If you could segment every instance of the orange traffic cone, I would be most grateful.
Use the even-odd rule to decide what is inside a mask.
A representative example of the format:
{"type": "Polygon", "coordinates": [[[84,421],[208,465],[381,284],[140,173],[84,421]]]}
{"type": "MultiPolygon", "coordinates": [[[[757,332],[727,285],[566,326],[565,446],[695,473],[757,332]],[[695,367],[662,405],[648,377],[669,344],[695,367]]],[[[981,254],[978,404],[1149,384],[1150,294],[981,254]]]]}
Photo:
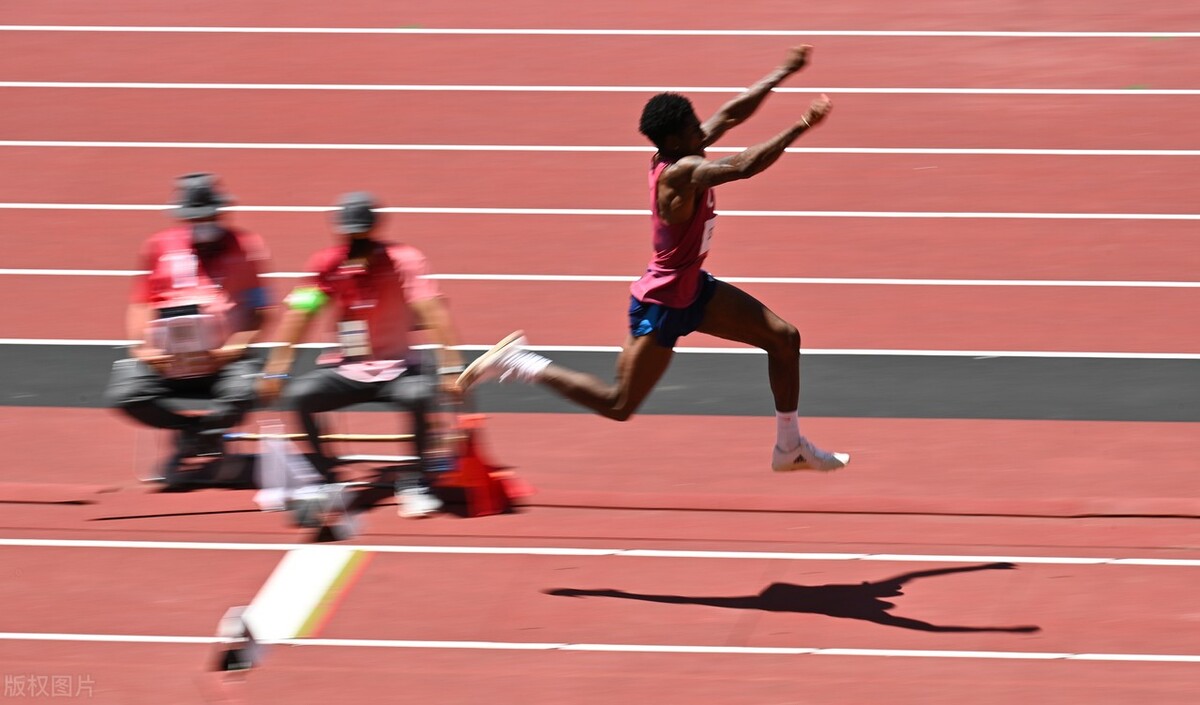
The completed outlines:
{"type": "Polygon", "coordinates": [[[461,488],[465,491],[467,516],[473,517],[494,515],[510,511],[516,500],[532,494],[532,489],[507,468],[496,465],[488,460],[480,450],[479,438],[485,417],[479,413],[459,416],[460,425],[464,435],[463,447],[455,470],[442,475],[438,482],[440,486],[461,488]]]}

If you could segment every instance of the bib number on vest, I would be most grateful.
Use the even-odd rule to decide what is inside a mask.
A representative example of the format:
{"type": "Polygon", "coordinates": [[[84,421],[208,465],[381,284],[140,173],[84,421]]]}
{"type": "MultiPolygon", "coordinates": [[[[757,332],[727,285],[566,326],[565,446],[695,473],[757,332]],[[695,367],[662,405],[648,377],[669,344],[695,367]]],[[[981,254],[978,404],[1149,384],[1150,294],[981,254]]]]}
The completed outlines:
{"type": "Polygon", "coordinates": [[[368,323],[364,320],[338,321],[338,337],[344,359],[351,361],[369,359],[371,354],[368,323]]]}
{"type": "Polygon", "coordinates": [[[704,225],[700,250],[700,254],[706,254],[710,248],[715,226],[715,216],[706,221],[704,225]]]}

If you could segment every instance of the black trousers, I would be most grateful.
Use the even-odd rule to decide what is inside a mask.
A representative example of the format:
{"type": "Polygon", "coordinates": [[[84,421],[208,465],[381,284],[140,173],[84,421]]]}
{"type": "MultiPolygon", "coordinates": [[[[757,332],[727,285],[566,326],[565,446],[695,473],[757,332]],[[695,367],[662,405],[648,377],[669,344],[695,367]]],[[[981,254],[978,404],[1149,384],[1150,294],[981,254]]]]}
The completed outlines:
{"type": "Polygon", "coordinates": [[[184,379],[165,379],[147,364],[135,359],[123,359],[114,363],[109,384],[105,392],[106,403],[148,426],[191,433],[220,433],[238,424],[253,406],[256,398],[257,373],[261,371],[262,361],[254,357],[248,357],[225,366],[215,375],[184,379]],[[209,414],[202,416],[190,416],[179,413],[178,399],[202,399],[211,401],[209,414]]]}
{"type": "Polygon", "coordinates": [[[429,414],[436,402],[438,390],[437,376],[422,373],[420,369],[411,368],[395,380],[383,382],[361,382],[345,378],[333,368],[319,368],[290,382],[285,388],[282,398],[285,408],[295,411],[299,416],[310,444],[324,473],[328,474],[333,464],[320,439],[321,431],[316,414],[344,408],[351,405],[378,401],[387,402],[412,413],[416,450],[416,455],[424,459],[430,444],[429,414]]]}

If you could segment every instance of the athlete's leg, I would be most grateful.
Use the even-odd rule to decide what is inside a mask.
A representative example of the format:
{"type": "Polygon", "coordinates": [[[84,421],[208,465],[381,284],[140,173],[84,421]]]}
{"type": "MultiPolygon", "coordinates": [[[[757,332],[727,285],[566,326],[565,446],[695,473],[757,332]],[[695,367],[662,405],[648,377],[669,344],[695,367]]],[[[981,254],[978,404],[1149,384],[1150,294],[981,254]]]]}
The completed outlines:
{"type": "Polygon", "coordinates": [[[767,352],[769,380],[777,411],[788,413],[797,411],[800,385],[799,361],[800,357],[800,334],[794,326],[781,318],[756,299],[733,285],[717,280],[715,291],[705,310],[703,320],[698,328],[700,332],[760,348],[767,352]]]}
{"type": "Polygon", "coordinates": [[[559,394],[608,418],[619,421],[626,421],[636,412],[665,372],[673,355],[673,350],[657,343],[654,334],[628,338],[618,358],[614,383],[610,384],[593,375],[569,369],[554,363],[548,364],[538,380],[559,394]]]}
{"type": "Polygon", "coordinates": [[[778,316],[753,297],[728,283],[717,281],[715,291],[705,310],[703,319],[697,331],[758,347],[767,352],[770,384],[776,407],[777,437],[772,456],[772,467],[776,472],[809,469],[828,471],[844,467],[850,456],[843,453],[831,453],[818,449],[800,433],[798,422],[800,335],[795,327],[778,316]]]}

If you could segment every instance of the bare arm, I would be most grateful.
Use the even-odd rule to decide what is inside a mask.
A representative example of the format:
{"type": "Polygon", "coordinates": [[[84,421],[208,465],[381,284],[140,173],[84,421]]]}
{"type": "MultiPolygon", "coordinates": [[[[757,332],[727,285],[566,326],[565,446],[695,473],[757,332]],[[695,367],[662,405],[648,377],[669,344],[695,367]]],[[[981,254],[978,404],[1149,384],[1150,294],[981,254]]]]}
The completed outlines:
{"type": "Polygon", "coordinates": [[[126,320],[127,335],[130,340],[139,341],[131,347],[130,353],[133,357],[162,372],[171,361],[173,356],[167,354],[162,350],[150,347],[146,339],[146,329],[155,314],[150,304],[142,303],[131,303],[127,309],[126,320]]]}
{"type": "Polygon", "coordinates": [[[752,146],[735,155],[716,160],[705,160],[691,171],[691,181],[697,188],[708,188],[732,181],[746,179],[760,173],[773,164],[796,139],[825,118],[832,109],[831,101],[823,95],[814,101],[798,122],[769,140],[752,146]]]}
{"type": "Polygon", "coordinates": [[[140,341],[140,345],[135,347],[135,351],[139,347],[145,347],[145,338],[146,328],[153,315],[149,304],[141,303],[132,303],[127,307],[126,320],[126,328],[128,339],[136,341],[140,341]]]}
{"type": "Polygon", "coordinates": [[[240,331],[233,333],[226,341],[223,348],[232,350],[236,349],[243,350],[251,344],[257,342],[258,338],[262,331],[262,323],[263,317],[261,313],[255,313],[257,319],[254,330],[240,331]]]}
{"type": "Polygon", "coordinates": [[[457,347],[457,337],[449,311],[444,299],[439,296],[414,302],[410,305],[417,321],[422,327],[429,330],[433,338],[440,346],[437,352],[439,370],[445,370],[445,378],[454,380],[462,369],[463,361],[457,347]]]}
{"type": "MultiPolygon", "coordinates": [[[[132,346],[130,352],[136,358],[153,365],[167,359],[162,350],[150,348],[146,339],[147,329],[150,323],[157,315],[151,303],[149,279],[148,275],[141,275],[134,281],[131,302],[127,308],[125,320],[127,339],[139,342],[132,346]]],[[[151,249],[151,245],[148,241],[142,247],[139,257],[139,264],[142,269],[149,271],[154,269],[158,255],[151,249]]]]}
{"type": "Polygon", "coordinates": [[[238,360],[244,356],[249,345],[259,341],[266,324],[271,308],[257,308],[249,313],[252,329],[234,332],[226,339],[221,348],[214,350],[211,354],[219,366],[223,366],[238,360]]]}
{"type": "Polygon", "coordinates": [[[740,124],[753,115],[773,89],[789,76],[801,70],[807,63],[812,50],[811,45],[801,45],[791,49],[784,63],[753,85],[743,93],[725,104],[711,117],[703,123],[702,129],[705,134],[704,146],[708,146],[716,142],[724,133],[740,124]]]}
{"type": "Polygon", "coordinates": [[[262,277],[264,270],[269,269],[269,255],[265,247],[257,237],[253,236],[250,242],[248,259],[254,270],[254,280],[251,288],[239,294],[237,301],[238,308],[244,307],[250,309],[247,313],[251,330],[237,331],[229,336],[220,350],[215,352],[220,364],[226,364],[241,358],[249,345],[260,341],[262,335],[275,315],[276,308],[269,303],[269,294],[262,277]]]}
{"type": "Polygon", "coordinates": [[[812,103],[799,122],[771,139],[748,148],[737,154],[717,160],[709,160],[699,156],[684,157],[662,172],[657,191],[657,211],[669,223],[679,223],[691,218],[694,212],[696,192],[732,181],[747,179],[765,170],[781,156],[786,148],[802,134],[822,121],[832,108],[829,98],[823,95],[812,103]]]}
{"type": "Polygon", "coordinates": [[[265,374],[280,375],[289,375],[294,359],[294,346],[302,340],[316,312],[291,308],[287,308],[281,318],[279,328],[276,336],[282,344],[271,348],[264,370],[265,374]]]}
{"type": "Polygon", "coordinates": [[[295,357],[294,346],[302,340],[312,320],[319,309],[319,305],[308,310],[289,306],[284,309],[276,335],[283,343],[271,348],[264,370],[264,377],[259,382],[257,391],[263,402],[269,404],[277,398],[282,388],[282,382],[290,373],[295,357]]]}

